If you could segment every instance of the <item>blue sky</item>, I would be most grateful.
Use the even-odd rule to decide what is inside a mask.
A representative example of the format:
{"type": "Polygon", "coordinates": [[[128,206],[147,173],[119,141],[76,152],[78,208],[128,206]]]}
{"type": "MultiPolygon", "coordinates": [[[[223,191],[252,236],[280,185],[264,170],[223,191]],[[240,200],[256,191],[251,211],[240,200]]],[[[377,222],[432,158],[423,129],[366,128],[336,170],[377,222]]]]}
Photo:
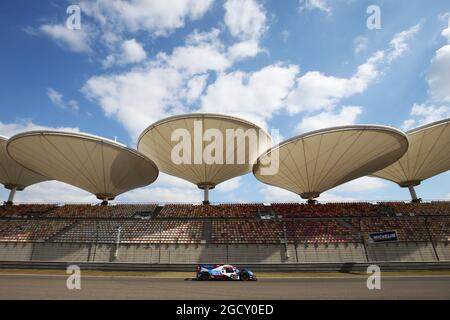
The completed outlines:
{"type": "MultiPolygon", "coordinates": [[[[125,1],[87,0],[78,2],[17,0],[0,3],[0,37],[2,45],[0,52],[0,134],[9,136],[22,131],[40,128],[53,128],[87,132],[113,139],[134,147],[138,133],[157,119],[184,112],[216,112],[239,116],[256,122],[269,129],[278,129],[284,138],[323,127],[356,123],[368,123],[389,125],[406,130],[422,124],[450,116],[450,5],[447,0],[419,1],[293,0],[277,1],[235,0],[223,1],[205,0],[125,1]],[[66,27],[67,7],[74,4],[81,7],[81,30],[71,30],[66,27]],[[370,30],[365,23],[370,16],[366,11],[369,5],[378,5],[381,16],[381,29],[370,30]]],[[[260,201],[298,201],[296,194],[263,185],[250,174],[226,183],[210,194],[213,202],[260,201]]],[[[119,196],[118,201],[157,202],[200,201],[202,194],[194,185],[162,174],[154,185],[119,196]]],[[[408,199],[408,192],[389,182],[371,178],[364,178],[325,192],[322,200],[351,200],[408,199]]],[[[78,189],[55,182],[46,182],[28,188],[16,198],[21,201],[95,201],[94,197],[78,189]]],[[[423,199],[450,198],[450,176],[448,172],[424,181],[416,190],[423,199]]],[[[7,193],[2,189],[0,196],[5,199],[7,193]]]]}

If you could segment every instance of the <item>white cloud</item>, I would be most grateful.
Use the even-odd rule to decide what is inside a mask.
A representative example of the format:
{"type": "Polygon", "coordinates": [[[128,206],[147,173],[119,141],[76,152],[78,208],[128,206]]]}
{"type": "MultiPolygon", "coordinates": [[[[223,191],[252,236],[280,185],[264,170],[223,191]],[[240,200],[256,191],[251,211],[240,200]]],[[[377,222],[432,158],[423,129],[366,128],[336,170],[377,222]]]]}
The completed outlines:
{"type": "Polygon", "coordinates": [[[444,37],[446,37],[448,42],[450,42],[450,12],[448,13],[447,14],[443,16],[443,18],[445,17],[447,21],[448,25],[447,28],[442,31],[441,35],[444,37]]]}
{"type": "Polygon", "coordinates": [[[203,92],[205,88],[207,83],[208,75],[206,74],[202,74],[193,77],[188,81],[184,95],[188,103],[191,104],[199,98],[203,92]]]}
{"type": "Polygon", "coordinates": [[[286,42],[290,36],[290,32],[287,30],[283,30],[281,33],[281,37],[284,42],[286,42]]]}
{"type": "Polygon", "coordinates": [[[119,202],[147,203],[198,203],[202,201],[202,193],[198,190],[191,189],[187,190],[185,188],[171,187],[155,187],[151,187],[141,188],[130,191],[120,196],[116,200],[119,202]]]}
{"type": "Polygon", "coordinates": [[[388,61],[389,63],[402,56],[408,51],[409,47],[408,41],[419,31],[421,27],[421,23],[420,23],[408,29],[398,33],[393,38],[390,43],[390,49],[388,55],[388,61]]]}
{"type": "Polygon", "coordinates": [[[272,114],[282,108],[284,99],[293,86],[295,77],[298,72],[298,67],[293,65],[286,66],[275,64],[263,68],[253,73],[246,73],[239,71],[219,75],[216,81],[207,88],[207,92],[201,99],[201,111],[208,112],[219,112],[242,117],[256,122],[264,126],[267,120],[271,118],[272,114]]]}
{"type": "Polygon", "coordinates": [[[103,67],[105,68],[109,68],[115,64],[117,63],[117,56],[113,54],[108,54],[101,62],[103,67]]]}
{"type": "Polygon", "coordinates": [[[442,22],[448,23],[450,16],[450,10],[449,12],[445,12],[438,14],[438,20],[442,22]]]}
{"type": "Polygon", "coordinates": [[[83,13],[96,19],[104,31],[118,33],[144,31],[156,37],[161,36],[167,36],[175,30],[184,26],[187,20],[199,20],[211,7],[214,0],[167,0],[163,1],[145,0],[133,0],[129,1],[115,0],[87,0],[80,3],[83,13]]]}
{"type": "Polygon", "coordinates": [[[64,102],[63,95],[56,90],[52,88],[47,88],[46,92],[48,97],[53,104],[62,109],[68,109],[74,111],[78,111],[79,107],[77,101],[73,100],[69,100],[68,102],[64,102]]]}
{"type": "Polygon", "coordinates": [[[135,63],[140,62],[146,59],[147,57],[146,53],[141,44],[136,41],[134,38],[123,42],[122,46],[123,54],[123,58],[124,62],[129,63],[135,63]]]}
{"type": "Polygon", "coordinates": [[[213,29],[209,32],[200,33],[196,31],[187,37],[185,46],[175,48],[171,54],[160,53],[152,60],[142,65],[124,73],[112,74],[91,77],[82,88],[82,92],[90,99],[100,105],[107,116],[116,118],[128,131],[133,138],[137,138],[141,131],[153,122],[173,114],[187,112],[187,106],[195,101],[203,91],[209,72],[220,72],[228,68],[232,63],[226,56],[223,44],[218,40],[219,29],[213,29]]]}
{"type": "Polygon", "coordinates": [[[290,93],[287,102],[287,110],[291,113],[307,112],[318,111],[323,109],[330,110],[334,108],[341,100],[365,92],[369,86],[377,80],[383,72],[383,68],[387,68],[393,61],[401,57],[408,49],[408,41],[420,28],[420,23],[412,27],[395,35],[391,42],[388,49],[377,51],[368,58],[365,63],[360,65],[355,73],[350,78],[343,78],[326,75],[318,71],[311,71],[298,78],[295,90],[290,93]]]}
{"type": "Polygon", "coordinates": [[[330,109],[343,99],[364,92],[371,83],[377,79],[380,73],[379,64],[384,60],[384,51],[379,51],[374,54],[363,64],[359,66],[356,73],[351,78],[341,78],[325,75],[317,71],[308,72],[297,79],[297,83],[295,88],[289,95],[287,99],[287,108],[290,113],[307,112],[315,111],[323,109],[330,109]]]}
{"type": "Polygon", "coordinates": [[[284,189],[272,186],[266,185],[265,185],[261,187],[259,191],[262,195],[265,202],[304,202],[299,195],[284,189]]]}
{"type": "Polygon", "coordinates": [[[47,95],[52,102],[53,103],[59,107],[64,108],[64,106],[62,94],[61,94],[54,89],[52,88],[47,88],[47,95]]]}
{"type": "Polygon", "coordinates": [[[410,114],[411,118],[404,121],[401,127],[404,130],[409,130],[413,128],[443,119],[450,117],[450,107],[444,105],[440,106],[421,104],[414,104],[411,110],[410,114]]]}
{"type": "Polygon", "coordinates": [[[262,50],[259,46],[258,42],[254,40],[246,40],[234,44],[228,48],[228,53],[230,57],[230,59],[234,61],[256,56],[256,55],[262,51],[262,50]]]}
{"type": "Polygon", "coordinates": [[[72,30],[68,28],[64,25],[57,25],[45,24],[40,26],[39,30],[51,38],[55,41],[61,46],[70,50],[76,52],[88,53],[92,51],[90,44],[91,38],[90,40],[89,31],[87,31],[86,27],[79,30],[72,30]]]}
{"type": "Polygon", "coordinates": [[[302,12],[306,10],[309,11],[313,10],[317,10],[325,12],[327,14],[331,14],[332,11],[330,6],[329,5],[327,0],[299,0],[299,12],[302,12]]]}
{"type": "Polygon", "coordinates": [[[143,203],[154,202],[158,202],[175,203],[179,202],[196,203],[202,201],[203,192],[200,190],[193,184],[184,180],[160,172],[160,174],[157,180],[153,185],[143,188],[136,189],[119,196],[116,200],[120,202],[139,202],[143,203]]]}
{"type": "Polygon", "coordinates": [[[137,40],[133,38],[122,42],[120,46],[120,52],[114,54],[114,53],[109,54],[101,61],[103,68],[108,68],[116,64],[121,65],[132,64],[141,62],[147,59],[147,55],[144,49],[140,43],[136,41],[137,40]]]}
{"type": "Polygon", "coordinates": [[[235,190],[239,188],[240,187],[242,178],[241,177],[237,177],[232,179],[231,179],[224,182],[218,185],[215,189],[216,190],[220,192],[230,192],[235,190]]]}
{"type": "Polygon", "coordinates": [[[79,132],[79,128],[67,127],[53,127],[37,125],[30,121],[23,120],[15,123],[9,123],[7,124],[0,122],[0,135],[10,137],[16,134],[27,131],[42,130],[53,130],[73,132],[79,132]]]}
{"type": "MultiPolygon", "coordinates": [[[[258,191],[262,194],[264,201],[269,203],[274,202],[290,202],[299,203],[306,202],[300,196],[294,193],[281,188],[265,185],[258,191]]],[[[328,191],[323,193],[322,193],[318,199],[321,202],[348,202],[357,200],[353,197],[343,196],[334,194],[328,191]]]]}
{"type": "Polygon", "coordinates": [[[174,49],[171,55],[167,55],[163,53],[158,54],[158,58],[165,61],[166,64],[176,69],[191,75],[201,73],[208,71],[224,71],[232,65],[232,61],[230,61],[226,55],[224,45],[219,39],[219,29],[213,29],[209,32],[200,33],[196,31],[187,38],[185,46],[178,47],[174,49]]]}
{"type": "Polygon", "coordinates": [[[450,44],[448,44],[438,49],[434,58],[432,59],[430,68],[427,75],[427,80],[429,88],[428,92],[431,98],[436,101],[450,102],[450,44]]]}
{"type": "Polygon", "coordinates": [[[233,36],[243,40],[255,39],[255,40],[260,38],[266,30],[266,12],[263,6],[254,0],[227,0],[224,5],[225,13],[224,21],[230,32],[233,36]]]}
{"type": "Polygon", "coordinates": [[[363,192],[383,189],[386,185],[385,181],[381,179],[373,177],[362,177],[357,179],[356,179],[341,185],[335,188],[334,191],[338,192],[357,193],[363,192]]]}
{"type": "Polygon", "coordinates": [[[46,203],[57,203],[61,202],[68,203],[77,203],[81,202],[86,203],[97,203],[100,201],[93,195],[76,187],[57,181],[47,181],[33,185],[20,192],[17,192],[15,200],[17,202],[46,203]]]}
{"type": "Polygon", "coordinates": [[[40,31],[33,27],[29,26],[24,26],[26,27],[21,28],[22,31],[27,34],[31,36],[38,36],[40,35],[40,31]]]}
{"type": "MultiPolygon", "coordinates": [[[[38,28],[39,32],[45,34],[50,37],[62,47],[75,52],[93,53],[93,48],[95,43],[96,53],[103,52],[97,48],[103,45],[108,52],[105,58],[99,60],[106,69],[115,64],[137,63],[146,60],[146,54],[141,45],[135,39],[125,40],[128,35],[134,33],[145,32],[154,37],[167,36],[179,28],[183,27],[188,20],[194,21],[200,19],[212,6],[214,0],[168,0],[164,1],[144,0],[132,0],[128,1],[118,0],[82,0],[79,4],[84,18],[80,30],[72,30],[61,24],[43,24],[38,28]]],[[[35,35],[37,31],[30,27],[22,29],[29,35],[35,35]]]]}
{"type": "Polygon", "coordinates": [[[302,133],[335,126],[350,125],[355,123],[358,117],[362,112],[362,108],[355,106],[345,106],[338,112],[324,112],[311,116],[302,117],[302,121],[298,124],[297,129],[298,133],[302,133]]]}
{"type": "MultiPolygon", "coordinates": [[[[118,196],[114,201],[117,202],[132,202],[136,203],[163,202],[173,203],[180,202],[185,202],[192,203],[201,202],[203,193],[197,187],[190,183],[181,179],[160,173],[157,182],[150,186],[143,188],[135,189],[118,196]]],[[[40,203],[57,203],[61,202],[68,203],[98,203],[99,201],[95,196],[83,190],[65,183],[54,181],[48,181],[33,185],[27,188],[22,192],[17,192],[15,202],[40,203]]]]}
{"type": "Polygon", "coordinates": [[[338,195],[337,195],[328,191],[321,194],[319,199],[317,199],[321,202],[354,202],[358,200],[359,199],[352,196],[338,195]]]}
{"type": "Polygon", "coordinates": [[[293,85],[294,78],[298,72],[298,67],[294,66],[271,65],[253,73],[234,72],[227,74],[222,72],[233,63],[225,55],[223,45],[218,39],[219,31],[215,29],[204,33],[195,32],[187,38],[185,46],[175,48],[170,56],[164,53],[158,54],[154,60],[148,62],[143,66],[121,74],[111,74],[91,77],[82,88],[82,92],[90,99],[100,105],[107,116],[116,118],[128,131],[133,138],[137,138],[141,131],[150,124],[155,121],[173,114],[191,111],[186,109],[186,105],[190,105],[199,98],[205,87],[209,72],[220,72],[215,82],[206,88],[206,93],[201,99],[200,110],[208,112],[220,112],[248,116],[252,119],[256,118],[261,123],[271,117],[271,113],[281,108],[283,100],[293,85]]]}
{"type": "Polygon", "coordinates": [[[82,88],[82,92],[90,99],[99,104],[107,117],[115,117],[128,131],[135,140],[139,135],[147,126],[155,121],[182,110],[177,108],[177,96],[183,83],[183,77],[174,68],[155,67],[150,66],[136,69],[123,74],[117,74],[91,77],[82,88]]]}
{"type": "MultiPolygon", "coordinates": [[[[447,44],[437,50],[436,54],[431,61],[431,66],[427,73],[428,93],[432,101],[428,103],[418,104],[415,103],[412,108],[410,114],[410,118],[405,120],[400,127],[404,130],[409,130],[416,127],[450,117],[450,107],[444,104],[450,102],[450,44],[447,44]]],[[[441,19],[448,19],[448,28],[442,32],[442,36],[447,37],[449,42],[450,42],[450,19],[446,13],[438,18],[441,19]]]]}
{"type": "Polygon", "coordinates": [[[353,42],[355,47],[354,46],[354,50],[355,54],[358,54],[366,50],[368,46],[368,38],[364,36],[359,36],[355,38],[353,42]]]}

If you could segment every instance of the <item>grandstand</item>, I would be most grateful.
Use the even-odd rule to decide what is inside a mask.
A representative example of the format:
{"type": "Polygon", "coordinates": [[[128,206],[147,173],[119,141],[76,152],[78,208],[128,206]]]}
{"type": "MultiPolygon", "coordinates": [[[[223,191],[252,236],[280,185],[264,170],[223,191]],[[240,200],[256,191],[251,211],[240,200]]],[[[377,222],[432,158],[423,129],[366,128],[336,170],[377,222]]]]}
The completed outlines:
{"type": "Polygon", "coordinates": [[[403,261],[444,261],[450,259],[450,202],[408,203],[397,202],[381,203],[335,203],[308,205],[295,203],[251,204],[183,205],[173,204],[161,205],[151,204],[129,205],[123,204],[106,206],[94,205],[5,205],[0,207],[0,261],[62,261],[152,263],[188,263],[209,262],[218,260],[233,263],[276,263],[403,261]],[[397,231],[398,241],[391,243],[369,243],[368,234],[391,230],[397,231]]]}
{"type": "MultiPolygon", "coordinates": [[[[421,202],[415,195],[414,184],[450,169],[448,154],[450,120],[443,120],[407,133],[388,127],[376,125],[357,125],[329,128],[308,133],[289,139],[274,146],[268,133],[248,121],[223,115],[209,114],[190,114],[163,119],[150,126],[141,134],[135,150],[109,140],[87,134],[50,131],[37,131],[21,133],[7,140],[2,139],[0,182],[14,192],[32,184],[52,179],[73,185],[91,193],[101,200],[102,204],[12,204],[12,197],[0,209],[0,261],[33,262],[87,262],[112,263],[185,264],[224,262],[241,264],[254,263],[279,265],[312,263],[425,262],[450,261],[450,201],[421,202]],[[256,141],[257,149],[245,143],[224,149],[223,159],[234,160],[235,155],[226,153],[241,148],[248,162],[241,164],[209,162],[175,164],[171,158],[174,145],[171,135],[176,128],[195,134],[198,124],[203,134],[206,129],[215,129],[217,134],[230,130],[259,130],[261,140],[256,141]],[[210,204],[208,192],[221,182],[251,172],[259,181],[295,192],[308,203],[256,203],[210,204]],[[160,171],[187,180],[202,189],[205,197],[202,204],[106,204],[118,195],[154,183],[160,171]],[[320,194],[346,182],[368,175],[375,175],[410,189],[413,202],[376,202],[316,203],[320,194]],[[267,175],[267,166],[275,153],[279,155],[279,170],[267,175]],[[391,241],[384,241],[387,234],[391,241]]],[[[192,156],[197,152],[193,145],[186,152],[192,156]]]]}

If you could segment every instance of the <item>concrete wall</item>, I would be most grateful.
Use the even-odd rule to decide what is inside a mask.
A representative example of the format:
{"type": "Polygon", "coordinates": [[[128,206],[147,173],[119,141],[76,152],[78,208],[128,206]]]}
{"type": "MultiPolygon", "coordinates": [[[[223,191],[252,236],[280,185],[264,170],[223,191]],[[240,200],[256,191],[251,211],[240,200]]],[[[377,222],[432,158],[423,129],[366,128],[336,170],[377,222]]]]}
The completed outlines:
{"type": "Polygon", "coordinates": [[[450,261],[450,243],[446,242],[447,243],[439,243],[435,244],[436,251],[439,257],[440,261],[450,261]]]}
{"type": "Polygon", "coordinates": [[[0,243],[0,261],[31,261],[31,254],[33,247],[33,243],[15,243],[6,242],[0,243]]]}
{"type": "Polygon", "coordinates": [[[298,244],[297,249],[298,263],[321,262],[366,262],[367,260],[365,256],[364,247],[362,244],[355,243],[357,244],[298,244]]]}
{"type": "MultiPolygon", "coordinates": [[[[158,245],[148,244],[142,244],[138,245],[120,245],[119,252],[118,256],[116,261],[121,262],[149,263],[159,263],[159,257],[160,251],[158,245]]],[[[115,245],[111,250],[115,251],[115,245]]]]}
{"type": "Polygon", "coordinates": [[[369,258],[369,261],[398,261],[402,262],[417,261],[437,261],[436,256],[431,243],[425,242],[400,242],[396,243],[387,243],[367,244],[367,250],[369,258]]]}
{"type": "Polygon", "coordinates": [[[228,263],[237,263],[235,264],[244,263],[297,263],[294,245],[288,245],[286,250],[286,245],[276,245],[272,244],[262,245],[238,244],[240,245],[228,245],[228,263]]]}
{"type": "MultiPolygon", "coordinates": [[[[258,244],[235,244],[231,245],[193,244],[120,244],[118,259],[114,257],[116,246],[112,244],[45,243],[17,243],[5,242],[0,244],[0,261],[19,261],[94,262],[109,262],[179,264],[204,263],[233,263],[237,264],[250,263],[278,264],[283,263],[357,262],[367,262],[366,253],[362,244],[302,244],[285,246],[277,244],[268,245],[258,244]]],[[[371,244],[367,246],[368,261],[399,261],[403,262],[412,261],[437,261],[436,256],[431,243],[418,242],[416,243],[407,243],[371,244]]],[[[436,244],[436,249],[441,261],[450,261],[450,244],[446,243],[436,244]]]]}
{"type": "Polygon", "coordinates": [[[193,245],[169,245],[165,244],[160,246],[161,251],[160,256],[160,263],[215,263],[226,262],[226,245],[199,245],[201,244],[193,245]]]}
{"type": "Polygon", "coordinates": [[[68,244],[40,243],[35,243],[32,245],[31,258],[32,261],[51,261],[62,262],[66,261],[81,262],[87,262],[90,253],[91,245],[87,244],[82,244],[72,243],[68,244]]]}

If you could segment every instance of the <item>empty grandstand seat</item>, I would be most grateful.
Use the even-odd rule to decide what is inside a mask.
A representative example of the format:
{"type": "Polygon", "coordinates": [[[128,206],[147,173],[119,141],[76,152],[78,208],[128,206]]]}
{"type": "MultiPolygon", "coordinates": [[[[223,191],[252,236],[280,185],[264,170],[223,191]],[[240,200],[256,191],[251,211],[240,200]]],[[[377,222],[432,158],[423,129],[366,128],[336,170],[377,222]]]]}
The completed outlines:
{"type": "Polygon", "coordinates": [[[370,216],[377,215],[379,209],[376,205],[369,203],[364,203],[329,203],[313,205],[294,203],[272,203],[271,206],[276,213],[284,218],[309,217],[341,217],[364,216],[370,216]]]}
{"type": "Polygon", "coordinates": [[[84,242],[115,243],[117,240],[119,227],[120,229],[120,243],[200,243],[203,226],[203,221],[172,220],[164,221],[160,220],[156,221],[147,220],[143,221],[129,220],[83,220],[67,231],[55,237],[54,242],[84,242]]]}
{"type": "Polygon", "coordinates": [[[396,231],[399,239],[399,241],[430,241],[429,236],[426,227],[424,218],[401,217],[395,218],[386,218],[373,218],[361,219],[361,230],[365,233],[366,237],[370,233],[380,232],[387,231],[396,231]]]}
{"type": "Polygon", "coordinates": [[[60,206],[49,211],[43,216],[50,218],[96,218],[94,219],[103,218],[131,218],[138,212],[146,211],[147,212],[152,212],[156,209],[157,205],[153,204],[147,205],[122,205],[124,204],[116,205],[112,205],[106,206],[85,204],[83,205],[66,205],[60,206]]]}
{"type": "Polygon", "coordinates": [[[159,217],[164,218],[229,218],[233,217],[240,218],[255,218],[259,212],[264,210],[264,204],[230,204],[208,205],[175,204],[169,204],[164,206],[159,214],[159,217]]]}
{"type": "Polygon", "coordinates": [[[56,205],[46,204],[21,204],[19,205],[4,205],[0,206],[0,217],[20,217],[37,216],[41,216],[46,212],[56,207],[56,205]]]}
{"type": "Polygon", "coordinates": [[[73,221],[67,220],[63,221],[41,220],[25,220],[22,219],[18,220],[0,220],[0,241],[7,242],[24,242],[43,241],[47,240],[66,227],[73,223],[73,221]]]}
{"type": "Polygon", "coordinates": [[[359,236],[354,234],[353,232],[337,222],[329,219],[325,220],[303,219],[302,220],[296,219],[297,220],[273,221],[251,220],[217,221],[213,221],[212,242],[217,243],[278,243],[286,241],[288,242],[311,243],[348,243],[357,242],[361,240],[359,236]]]}

